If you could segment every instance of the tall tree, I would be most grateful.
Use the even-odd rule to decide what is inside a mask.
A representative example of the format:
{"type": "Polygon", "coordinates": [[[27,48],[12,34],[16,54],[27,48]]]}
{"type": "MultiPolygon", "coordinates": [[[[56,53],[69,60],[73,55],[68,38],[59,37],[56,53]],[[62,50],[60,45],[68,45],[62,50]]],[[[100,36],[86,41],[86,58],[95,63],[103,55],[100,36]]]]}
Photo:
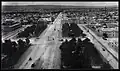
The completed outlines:
{"type": "Polygon", "coordinates": [[[16,42],[18,42],[19,48],[21,51],[25,46],[25,42],[22,40],[20,39],[16,42]]]}
{"type": "Polygon", "coordinates": [[[108,38],[108,34],[107,33],[103,33],[103,36],[104,38],[108,38]]]}
{"type": "Polygon", "coordinates": [[[30,42],[29,38],[24,39],[26,40],[26,44],[29,45],[30,43],[30,42]]]}
{"type": "Polygon", "coordinates": [[[10,39],[9,40],[5,40],[5,46],[6,50],[4,51],[8,51],[6,52],[9,57],[11,57],[12,53],[12,43],[10,39]]]}
{"type": "Polygon", "coordinates": [[[13,52],[16,52],[17,50],[17,44],[14,40],[12,43],[13,52]]]}

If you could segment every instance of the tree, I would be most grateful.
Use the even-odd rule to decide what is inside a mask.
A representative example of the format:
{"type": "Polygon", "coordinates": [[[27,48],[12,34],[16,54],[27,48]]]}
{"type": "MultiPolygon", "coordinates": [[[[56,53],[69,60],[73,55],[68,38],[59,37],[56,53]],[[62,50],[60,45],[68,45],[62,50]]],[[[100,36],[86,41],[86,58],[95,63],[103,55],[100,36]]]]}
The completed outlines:
{"type": "Polygon", "coordinates": [[[54,18],[52,16],[51,19],[52,23],[54,20],[54,18]]]}
{"type": "Polygon", "coordinates": [[[103,35],[104,38],[108,38],[108,34],[104,32],[103,35]]]}
{"type": "Polygon", "coordinates": [[[93,26],[92,27],[93,29],[97,29],[93,26]]]}
{"type": "Polygon", "coordinates": [[[12,43],[12,45],[13,51],[16,52],[17,50],[17,44],[14,40],[12,43]]]}
{"type": "Polygon", "coordinates": [[[24,39],[26,40],[26,44],[29,45],[30,43],[30,42],[29,38],[24,39]]]}
{"type": "Polygon", "coordinates": [[[82,34],[83,39],[85,36],[86,38],[86,34],[82,34]]]}
{"type": "Polygon", "coordinates": [[[78,37],[78,42],[82,42],[83,41],[79,38],[78,37]]]}
{"type": "Polygon", "coordinates": [[[74,37],[69,41],[68,46],[69,48],[67,49],[71,52],[70,53],[75,50],[76,43],[76,39],[74,37]]]}
{"type": "Polygon", "coordinates": [[[8,49],[6,47],[5,43],[2,43],[2,49],[1,47],[2,50],[2,54],[3,52],[6,56],[7,55],[7,51],[8,49]]]}
{"type": "Polygon", "coordinates": [[[25,42],[22,40],[20,39],[16,42],[18,42],[19,48],[20,50],[25,47],[25,42]]]}
{"type": "Polygon", "coordinates": [[[90,43],[90,39],[89,38],[85,38],[87,39],[83,40],[83,44],[85,47],[88,43],[89,41],[90,43]]]}

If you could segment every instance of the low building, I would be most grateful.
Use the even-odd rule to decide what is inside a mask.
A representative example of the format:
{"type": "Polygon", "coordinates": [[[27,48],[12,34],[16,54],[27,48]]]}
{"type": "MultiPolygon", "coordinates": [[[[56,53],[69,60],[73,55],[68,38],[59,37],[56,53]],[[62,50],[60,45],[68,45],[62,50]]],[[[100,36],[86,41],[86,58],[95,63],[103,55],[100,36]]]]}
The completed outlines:
{"type": "Polygon", "coordinates": [[[108,23],[106,24],[108,28],[113,28],[118,27],[118,23],[108,23]]]}
{"type": "Polygon", "coordinates": [[[47,21],[51,22],[51,20],[52,22],[51,17],[47,18],[43,17],[45,18],[40,18],[38,21],[44,20],[42,21],[47,21]]]}
{"type": "Polygon", "coordinates": [[[119,32],[118,29],[114,28],[101,28],[100,31],[100,33],[104,34],[102,33],[107,33],[109,39],[110,38],[117,38],[119,36],[119,32]]]}
{"type": "Polygon", "coordinates": [[[63,20],[62,19],[61,24],[68,23],[68,20],[63,20]]]}
{"type": "Polygon", "coordinates": [[[117,19],[118,19],[118,16],[112,16],[112,18],[117,19]]]}
{"type": "Polygon", "coordinates": [[[21,23],[13,20],[7,20],[3,26],[2,24],[3,32],[9,32],[19,28],[23,26],[20,24],[21,23]]]}
{"type": "Polygon", "coordinates": [[[116,51],[118,52],[118,47],[119,45],[118,38],[107,38],[108,42],[108,45],[116,51]]]}
{"type": "Polygon", "coordinates": [[[19,23],[9,26],[3,26],[4,29],[2,30],[5,32],[9,32],[19,28],[23,26],[19,23]]]}

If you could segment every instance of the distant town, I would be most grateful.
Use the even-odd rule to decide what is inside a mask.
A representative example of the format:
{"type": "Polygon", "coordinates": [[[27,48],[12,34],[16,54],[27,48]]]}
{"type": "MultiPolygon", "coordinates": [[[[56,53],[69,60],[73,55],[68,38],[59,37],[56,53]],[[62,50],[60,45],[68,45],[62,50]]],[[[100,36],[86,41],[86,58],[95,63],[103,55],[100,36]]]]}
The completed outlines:
{"type": "Polygon", "coordinates": [[[1,64],[1,68],[4,69],[119,69],[118,65],[119,61],[118,53],[119,51],[119,43],[118,39],[119,37],[119,28],[118,30],[119,24],[118,7],[106,7],[108,6],[100,7],[92,7],[76,6],[78,7],[72,6],[57,6],[47,5],[43,6],[37,5],[31,6],[33,5],[28,5],[26,6],[2,6],[1,33],[1,64]]]}

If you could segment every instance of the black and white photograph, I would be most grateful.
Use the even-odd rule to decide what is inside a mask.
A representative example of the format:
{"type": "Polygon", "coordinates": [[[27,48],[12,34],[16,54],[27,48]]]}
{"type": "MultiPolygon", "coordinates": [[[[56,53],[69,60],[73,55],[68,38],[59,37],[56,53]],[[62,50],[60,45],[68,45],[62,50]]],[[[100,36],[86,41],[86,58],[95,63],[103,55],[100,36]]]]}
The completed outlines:
{"type": "Polygon", "coordinates": [[[1,55],[1,68],[2,70],[9,69],[37,69],[42,70],[46,69],[75,70],[101,70],[119,69],[119,14],[119,10],[118,1],[64,1],[1,1],[1,55]]]}

